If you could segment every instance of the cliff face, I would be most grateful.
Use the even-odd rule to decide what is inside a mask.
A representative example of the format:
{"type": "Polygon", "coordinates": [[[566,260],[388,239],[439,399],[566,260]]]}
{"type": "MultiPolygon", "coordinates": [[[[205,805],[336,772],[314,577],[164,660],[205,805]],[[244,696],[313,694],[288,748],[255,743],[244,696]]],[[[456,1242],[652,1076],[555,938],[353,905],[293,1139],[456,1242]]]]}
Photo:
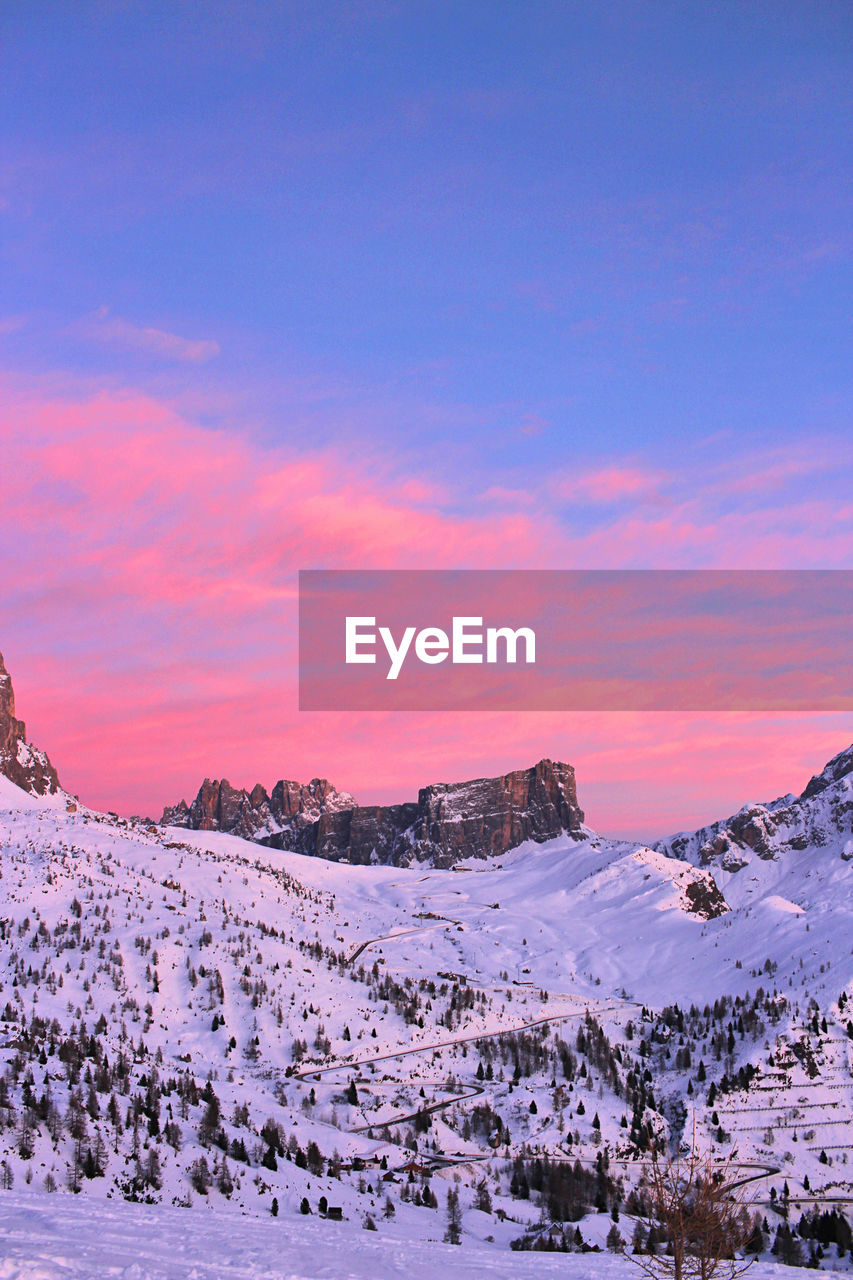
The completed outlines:
{"type": "Polygon", "coordinates": [[[313,779],[307,784],[284,780],[278,781],[269,795],[259,783],[250,791],[234,789],[226,779],[219,781],[205,779],[191,805],[181,800],[178,805],[165,808],[160,824],[204,830],[219,830],[260,842],[285,832],[291,841],[278,846],[284,848],[298,848],[300,835],[304,829],[316,823],[321,816],[355,806],[354,798],[345,793],[339,793],[326,779],[313,779]]]}
{"type": "Polygon", "coordinates": [[[46,753],[27,742],[24,722],[16,718],[14,694],[11,678],[5,666],[2,654],[0,654],[0,772],[22,789],[34,795],[52,794],[59,790],[59,778],[46,753]]]}
{"type": "Polygon", "coordinates": [[[326,780],[316,779],[304,786],[294,782],[278,782],[270,795],[258,785],[251,792],[234,790],[227,782],[205,781],[191,806],[184,802],[164,811],[161,823],[208,830],[224,830],[275,848],[292,850],[337,861],[402,865],[429,860],[436,866],[449,866],[462,859],[502,854],[528,840],[540,842],[580,831],[584,816],[578,805],[573,767],[544,759],[530,769],[514,771],[501,777],[429,786],[420,791],[417,802],[388,806],[358,806],[351,796],[336,791],[326,780]]]}
{"type": "Polygon", "coordinates": [[[574,772],[570,765],[543,760],[530,769],[514,771],[502,777],[455,784],[438,784],[425,788],[419,793],[418,812],[413,834],[416,857],[435,856],[433,850],[440,851],[442,864],[448,865],[459,858],[500,854],[528,840],[541,842],[566,832],[578,831],[583,822],[583,814],[578,805],[574,772]]]}

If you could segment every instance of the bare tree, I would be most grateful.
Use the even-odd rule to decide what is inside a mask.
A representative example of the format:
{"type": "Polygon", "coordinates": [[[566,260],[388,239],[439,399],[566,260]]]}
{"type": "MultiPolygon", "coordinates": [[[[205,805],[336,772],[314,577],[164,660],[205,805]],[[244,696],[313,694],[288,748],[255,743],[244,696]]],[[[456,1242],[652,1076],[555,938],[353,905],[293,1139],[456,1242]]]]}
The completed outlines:
{"type": "Polygon", "coordinates": [[[650,1134],[649,1159],[641,1186],[647,1206],[646,1226],[651,1237],[663,1238],[663,1252],[635,1252],[627,1256],[652,1280],[711,1280],[718,1273],[731,1280],[745,1272],[752,1263],[739,1261],[735,1255],[746,1243],[753,1229],[748,1206],[751,1198],[742,1179],[738,1178],[733,1156],[719,1160],[710,1151],[702,1152],[696,1147],[694,1126],[693,1142],[687,1154],[676,1158],[660,1152],[654,1137],[650,1134]]]}

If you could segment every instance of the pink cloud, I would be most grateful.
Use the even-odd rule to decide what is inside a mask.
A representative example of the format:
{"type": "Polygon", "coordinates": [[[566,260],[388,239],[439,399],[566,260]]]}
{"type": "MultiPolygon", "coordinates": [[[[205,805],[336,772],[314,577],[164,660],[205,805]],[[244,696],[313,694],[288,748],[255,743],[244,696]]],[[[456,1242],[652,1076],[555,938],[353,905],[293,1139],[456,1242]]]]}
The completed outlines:
{"type": "Polygon", "coordinates": [[[118,316],[112,315],[105,305],[92,316],[71,326],[71,333],[90,341],[120,350],[137,351],[160,357],[170,362],[191,363],[205,363],[220,353],[218,342],[207,339],[191,339],[154,327],[137,325],[118,316]]]}
{"type": "Polygon", "coordinates": [[[562,479],[556,486],[557,496],[569,500],[574,499],[599,504],[607,504],[631,500],[659,500],[660,492],[668,477],[662,473],[635,466],[616,465],[589,471],[562,479]]]}
{"type": "Polygon", "coordinates": [[[28,322],[28,317],[22,314],[0,317],[0,337],[16,333],[25,328],[28,322]]]}
{"type": "Polygon", "coordinates": [[[527,413],[523,417],[518,427],[518,435],[522,437],[535,438],[542,436],[549,428],[551,424],[547,419],[535,414],[527,413]]]}
{"type": "Polygon", "coordinates": [[[184,680],[184,672],[152,673],[129,695],[111,681],[96,679],[78,686],[65,663],[6,652],[7,661],[15,663],[17,699],[34,737],[50,746],[66,785],[100,808],[157,815],[164,804],[192,798],[203,776],[227,776],[235,786],[270,785],[280,777],[327,776],[363,803],[392,803],[414,798],[425,783],[501,774],[546,756],[570,761],[576,768],[581,805],[591,826],[607,834],[644,839],[695,827],[737,811],[743,803],[801,790],[823,763],[852,740],[849,716],[761,716],[733,713],[694,716],[678,713],[467,713],[363,715],[296,712],[271,668],[261,684],[241,672],[221,673],[206,686],[177,697],[169,680],[184,680]]]}
{"type": "Polygon", "coordinates": [[[797,447],[776,451],[759,459],[754,459],[744,467],[740,474],[723,476],[720,483],[732,493],[755,494],[782,488],[785,484],[808,476],[835,471],[849,462],[849,448],[840,454],[837,446],[831,449],[822,448],[819,442],[812,442],[808,448],[797,447]]]}
{"type": "Polygon", "coordinates": [[[537,504],[538,496],[533,490],[509,487],[501,485],[491,485],[479,496],[482,501],[502,506],[524,509],[537,504]]]}

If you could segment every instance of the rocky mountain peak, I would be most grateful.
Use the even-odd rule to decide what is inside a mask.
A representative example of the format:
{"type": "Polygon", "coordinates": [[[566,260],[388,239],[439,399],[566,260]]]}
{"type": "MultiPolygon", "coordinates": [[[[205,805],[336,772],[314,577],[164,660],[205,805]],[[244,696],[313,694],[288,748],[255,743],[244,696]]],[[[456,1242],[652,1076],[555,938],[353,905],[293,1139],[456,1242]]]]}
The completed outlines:
{"type": "Polygon", "coordinates": [[[414,847],[432,851],[431,846],[440,849],[442,861],[503,853],[527,840],[541,842],[581,828],[584,816],[578,805],[574,771],[571,765],[544,759],[528,769],[515,770],[505,776],[447,784],[434,784],[419,791],[417,820],[414,825],[414,847]]]}
{"type": "Polygon", "coordinates": [[[327,780],[314,778],[307,784],[280,780],[269,794],[259,784],[250,791],[233,789],[227,781],[205,780],[191,806],[184,801],[164,811],[161,824],[224,831],[276,848],[292,850],[337,861],[402,865],[427,860],[438,866],[449,866],[462,859],[502,854],[528,840],[542,842],[567,833],[580,833],[584,817],[577,800],[574,770],[567,764],[542,759],[538,764],[499,777],[430,785],[420,790],[417,802],[385,806],[360,806],[349,794],[337,791],[327,780]]]}
{"type": "Polygon", "coordinates": [[[823,848],[829,853],[834,849],[845,862],[853,858],[853,751],[853,745],[834,756],[819,774],[814,776],[800,795],[789,794],[765,803],[744,805],[736,814],[693,832],[682,832],[656,843],[653,847],[671,856],[684,859],[698,866],[718,866],[730,874],[749,866],[755,858],[765,861],[777,860],[792,851],[823,848]]]}
{"type": "Polygon", "coordinates": [[[52,794],[59,790],[60,785],[56,771],[45,753],[27,742],[25,723],[15,717],[15,700],[11,677],[0,653],[0,772],[22,789],[34,795],[52,794]]]}
{"type": "Polygon", "coordinates": [[[819,774],[813,776],[802,793],[800,798],[805,800],[817,795],[845,777],[853,773],[853,744],[840,752],[830,760],[819,774]]]}
{"type": "Polygon", "coordinates": [[[213,780],[206,777],[191,805],[182,799],[177,805],[165,808],[161,820],[161,825],[181,826],[193,829],[222,831],[258,842],[276,835],[285,829],[296,834],[319,818],[320,814],[355,807],[355,800],[347,793],[338,792],[328,780],[315,778],[306,784],[288,780],[279,780],[269,794],[259,782],[249,790],[234,788],[227,779],[213,780]]]}

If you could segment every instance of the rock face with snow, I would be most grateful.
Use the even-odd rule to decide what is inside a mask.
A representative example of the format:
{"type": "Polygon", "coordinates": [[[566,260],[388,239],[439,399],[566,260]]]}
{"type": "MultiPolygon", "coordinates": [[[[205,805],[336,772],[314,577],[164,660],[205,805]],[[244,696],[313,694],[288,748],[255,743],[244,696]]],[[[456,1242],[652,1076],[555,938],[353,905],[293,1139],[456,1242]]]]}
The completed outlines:
{"type": "Polygon", "coordinates": [[[719,867],[730,873],[739,871],[757,859],[765,861],[776,860],[787,852],[809,849],[825,850],[847,861],[853,860],[853,750],[852,746],[833,757],[821,772],[813,777],[799,796],[789,794],[768,803],[746,805],[734,815],[691,833],[682,832],[658,842],[654,847],[670,856],[686,860],[700,867],[719,867]]]}
{"type": "Polygon", "coordinates": [[[567,832],[579,832],[585,818],[578,804],[574,771],[570,765],[545,759],[529,769],[517,770],[502,777],[455,784],[436,784],[419,792],[418,814],[413,831],[413,843],[417,857],[431,856],[445,866],[467,856],[486,856],[503,853],[528,840],[542,842],[567,832]]]}
{"type": "Polygon", "coordinates": [[[205,779],[191,805],[182,800],[175,806],[165,808],[160,825],[180,826],[198,830],[223,831],[249,840],[262,841],[276,835],[288,836],[288,841],[279,847],[300,849],[303,830],[315,824],[321,816],[355,806],[354,798],[346,793],[338,792],[327,780],[315,778],[306,784],[280,779],[269,794],[259,783],[249,791],[233,788],[227,779],[215,780],[205,779]]]}
{"type": "Polygon", "coordinates": [[[46,753],[27,742],[25,723],[16,718],[14,694],[11,678],[5,666],[2,654],[0,654],[0,772],[23,790],[34,795],[55,794],[59,789],[58,776],[46,753]]]}
{"type": "Polygon", "coordinates": [[[351,796],[337,791],[327,781],[315,779],[306,785],[280,781],[269,796],[259,785],[250,792],[234,790],[227,782],[205,781],[192,804],[166,809],[160,823],[206,830],[222,830],[272,847],[297,851],[335,861],[404,865],[429,859],[435,866],[449,866],[462,859],[502,854],[528,840],[540,842],[581,831],[584,815],[577,802],[574,770],[567,764],[543,760],[534,766],[498,777],[451,784],[434,784],[420,790],[417,802],[386,806],[358,806],[351,796]]]}

